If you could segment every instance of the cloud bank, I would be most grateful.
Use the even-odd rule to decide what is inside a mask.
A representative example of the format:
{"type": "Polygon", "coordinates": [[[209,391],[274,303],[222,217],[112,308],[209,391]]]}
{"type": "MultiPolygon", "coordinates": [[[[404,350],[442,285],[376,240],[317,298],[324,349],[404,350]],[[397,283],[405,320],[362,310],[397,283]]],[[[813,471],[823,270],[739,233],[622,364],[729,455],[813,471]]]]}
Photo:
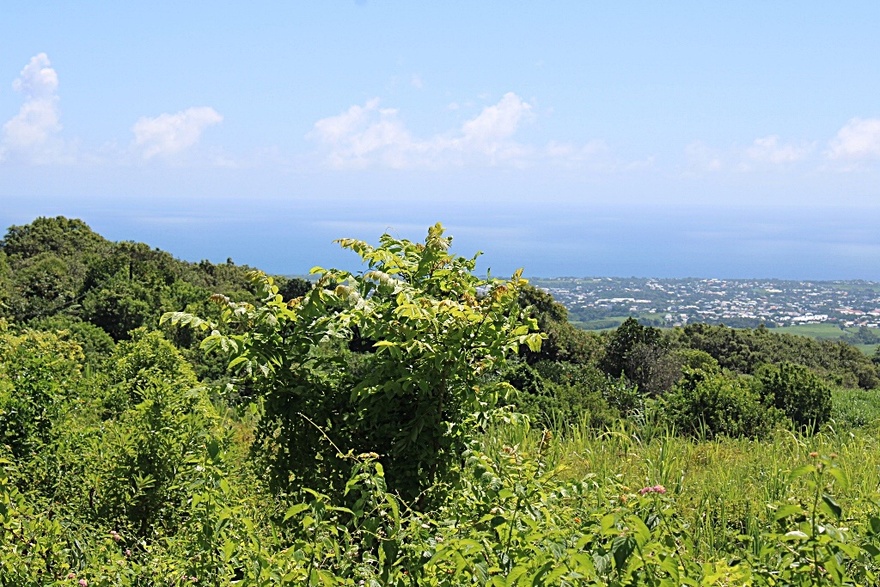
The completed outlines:
{"type": "Polygon", "coordinates": [[[529,155],[531,149],[515,141],[513,137],[522,124],[532,118],[533,106],[512,92],[508,92],[496,104],[486,107],[475,117],[466,121],[456,130],[423,139],[414,137],[402,122],[396,109],[380,107],[379,99],[372,99],[361,106],[356,104],[341,114],[317,120],[307,137],[316,141],[330,166],[336,168],[360,168],[377,165],[394,168],[423,167],[431,168],[469,163],[487,163],[491,165],[516,161],[529,155]]]}

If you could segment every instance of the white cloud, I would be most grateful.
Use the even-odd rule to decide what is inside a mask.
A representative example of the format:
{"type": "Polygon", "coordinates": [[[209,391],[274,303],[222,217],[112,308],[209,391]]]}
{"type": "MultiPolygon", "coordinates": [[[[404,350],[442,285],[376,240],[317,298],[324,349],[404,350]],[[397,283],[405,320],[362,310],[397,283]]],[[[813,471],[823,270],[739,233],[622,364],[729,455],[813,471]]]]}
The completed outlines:
{"type": "Polygon", "coordinates": [[[513,137],[523,122],[531,117],[532,106],[511,92],[504,95],[498,103],[486,107],[475,117],[466,121],[457,129],[425,139],[414,138],[401,120],[396,109],[380,108],[378,99],[372,99],[361,106],[356,104],[341,114],[318,120],[307,137],[319,141],[327,152],[327,160],[334,168],[351,167],[360,168],[372,165],[381,165],[398,168],[407,167],[438,167],[448,165],[458,165],[479,160],[494,164],[513,161],[529,154],[532,150],[516,142],[513,137]]]}
{"type": "Polygon", "coordinates": [[[142,117],[133,125],[132,130],[135,136],[134,145],[141,150],[144,158],[149,159],[158,155],[172,155],[180,152],[196,144],[200,139],[203,132],[209,127],[221,122],[224,118],[211,107],[195,107],[173,114],[164,113],[154,118],[142,117]]]}
{"type": "Polygon", "coordinates": [[[24,101],[18,114],[4,124],[0,138],[0,161],[14,153],[22,154],[35,162],[46,162],[57,158],[61,146],[58,140],[52,140],[61,129],[57,90],[58,86],[58,77],[45,52],[32,57],[13,84],[13,88],[24,95],[24,101]]]}
{"type": "Polygon", "coordinates": [[[867,119],[853,118],[842,128],[838,132],[834,139],[830,141],[826,155],[829,159],[836,160],[854,161],[880,158],[880,118],[867,119]]]}
{"type": "Polygon", "coordinates": [[[512,136],[516,131],[522,120],[530,115],[532,106],[511,92],[507,92],[496,105],[486,107],[477,117],[464,123],[462,127],[462,133],[465,141],[479,146],[484,149],[488,146],[498,143],[512,136]]]}
{"type": "Polygon", "coordinates": [[[316,122],[313,129],[307,136],[316,140],[325,145],[329,150],[328,161],[334,167],[364,167],[372,163],[379,163],[393,167],[404,166],[407,154],[418,150],[402,122],[398,118],[397,109],[379,108],[379,99],[371,99],[363,106],[355,105],[339,115],[325,118],[316,122]]]}
{"type": "Polygon", "coordinates": [[[815,144],[806,144],[796,145],[791,143],[781,144],[779,135],[771,135],[756,139],[750,147],[746,149],[745,154],[750,161],[761,163],[781,164],[797,162],[808,156],[814,150],[815,144]]]}

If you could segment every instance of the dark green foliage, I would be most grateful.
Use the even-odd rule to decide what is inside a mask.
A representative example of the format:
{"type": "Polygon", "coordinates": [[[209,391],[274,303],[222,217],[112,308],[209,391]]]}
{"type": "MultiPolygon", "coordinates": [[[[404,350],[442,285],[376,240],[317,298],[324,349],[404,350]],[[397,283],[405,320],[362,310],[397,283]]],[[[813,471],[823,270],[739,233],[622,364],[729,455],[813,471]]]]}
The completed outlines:
{"type": "Polygon", "coordinates": [[[734,378],[720,373],[710,373],[700,370],[686,370],[683,379],[661,400],[661,409],[665,418],[679,432],[707,439],[719,436],[761,438],[766,436],[779,419],[779,412],[774,408],[763,405],[760,397],[747,380],[739,377],[734,378]]]}
{"type": "Polygon", "coordinates": [[[563,396],[574,397],[568,403],[572,408],[572,416],[567,422],[581,422],[585,418],[599,428],[613,423],[616,418],[633,416],[644,408],[644,396],[631,384],[622,377],[617,379],[611,378],[592,364],[580,364],[561,362],[543,361],[535,365],[537,372],[546,380],[554,384],[563,391],[563,396]],[[578,410],[590,408],[590,414],[584,414],[578,410]]]}
{"type": "Polygon", "coordinates": [[[718,361],[721,367],[743,374],[752,374],[761,365],[788,362],[804,365],[845,386],[858,386],[868,389],[878,386],[877,370],[868,357],[853,347],[839,341],[819,341],[802,336],[773,333],[770,329],[738,330],[722,326],[712,326],[704,324],[692,324],[675,331],[676,344],[681,347],[705,351],[718,361]]]}
{"type": "Polygon", "coordinates": [[[599,363],[600,368],[612,377],[616,378],[624,376],[639,388],[643,394],[650,396],[658,396],[668,391],[681,375],[681,364],[675,354],[670,352],[669,343],[658,328],[642,326],[635,318],[629,318],[606,338],[605,353],[599,363]]]}
{"type": "Polygon", "coordinates": [[[280,277],[276,279],[280,294],[284,300],[292,300],[306,295],[312,288],[314,284],[306,279],[298,278],[290,278],[280,277]]]}
{"type": "Polygon", "coordinates": [[[24,321],[73,309],[79,300],[89,263],[105,252],[110,243],[94,232],[82,221],[57,217],[53,218],[39,218],[29,225],[10,227],[0,244],[12,273],[6,303],[9,316],[18,321],[24,321]]]}
{"type": "Polygon", "coordinates": [[[575,363],[593,363],[603,350],[601,340],[597,334],[576,328],[569,322],[567,308],[553,299],[551,295],[527,283],[520,292],[519,303],[521,307],[537,320],[538,328],[548,336],[541,347],[540,351],[535,352],[523,347],[519,353],[530,363],[541,361],[561,361],[575,363]]]}
{"type": "Polygon", "coordinates": [[[103,329],[116,341],[128,338],[130,331],[146,325],[155,320],[155,309],[160,305],[156,297],[157,292],[144,285],[120,277],[102,283],[100,288],[90,290],[83,298],[83,318],[103,329]]]}
{"type": "Polygon", "coordinates": [[[614,377],[618,377],[624,374],[627,367],[629,354],[633,348],[640,344],[655,345],[660,343],[661,336],[658,329],[643,326],[635,319],[630,317],[621,324],[615,331],[610,334],[606,340],[604,355],[599,364],[603,371],[614,377]]]}
{"type": "Polygon", "coordinates": [[[708,373],[715,373],[720,371],[720,366],[717,360],[705,351],[687,348],[674,350],[676,360],[682,365],[682,368],[688,368],[692,370],[701,370],[708,373]]]}
{"type": "Polygon", "coordinates": [[[91,323],[83,321],[76,317],[61,314],[51,316],[32,321],[28,324],[33,329],[51,332],[66,332],[69,338],[75,341],[81,346],[84,357],[84,363],[94,368],[100,366],[111,354],[115,347],[115,343],[105,330],[91,323]]]}
{"type": "Polygon", "coordinates": [[[592,428],[603,429],[610,426],[620,417],[620,413],[610,406],[604,395],[609,386],[605,375],[593,367],[545,361],[531,366],[525,363],[516,363],[504,372],[503,379],[518,391],[514,398],[516,409],[530,416],[539,427],[551,429],[561,429],[576,425],[585,425],[592,428]]]}
{"type": "Polygon", "coordinates": [[[14,260],[34,257],[42,253],[52,253],[60,257],[70,257],[99,252],[109,244],[104,238],[93,232],[87,224],[80,220],[59,216],[54,218],[39,217],[28,225],[9,227],[5,237],[0,243],[7,256],[14,260]]]}
{"type": "Polygon", "coordinates": [[[755,386],[762,401],[765,405],[774,407],[786,415],[796,427],[816,430],[831,417],[831,388],[814,373],[801,365],[784,362],[777,365],[765,365],[758,369],[754,378],[755,386]]]}

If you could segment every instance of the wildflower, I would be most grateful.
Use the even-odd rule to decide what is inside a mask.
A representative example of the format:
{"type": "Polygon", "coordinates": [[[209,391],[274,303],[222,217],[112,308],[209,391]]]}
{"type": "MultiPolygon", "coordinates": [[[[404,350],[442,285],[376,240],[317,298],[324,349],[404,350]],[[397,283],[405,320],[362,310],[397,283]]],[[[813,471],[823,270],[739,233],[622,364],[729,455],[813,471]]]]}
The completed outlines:
{"type": "Polygon", "coordinates": [[[663,485],[657,484],[657,485],[645,487],[639,490],[639,495],[645,495],[650,493],[665,494],[667,490],[663,485]]]}
{"type": "Polygon", "coordinates": [[[80,587],[88,587],[88,581],[85,579],[80,579],[78,583],[80,587]]]}
{"type": "Polygon", "coordinates": [[[67,579],[71,580],[76,578],[76,574],[73,572],[69,572],[67,575],[67,579]]]}
{"type": "Polygon", "coordinates": [[[113,530],[110,532],[110,536],[115,542],[119,542],[122,538],[122,537],[117,531],[113,530]]]}
{"type": "Polygon", "coordinates": [[[812,458],[818,458],[819,454],[818,452],[814,451],[813,451],[809,453],[809,456],[812,458]]]}

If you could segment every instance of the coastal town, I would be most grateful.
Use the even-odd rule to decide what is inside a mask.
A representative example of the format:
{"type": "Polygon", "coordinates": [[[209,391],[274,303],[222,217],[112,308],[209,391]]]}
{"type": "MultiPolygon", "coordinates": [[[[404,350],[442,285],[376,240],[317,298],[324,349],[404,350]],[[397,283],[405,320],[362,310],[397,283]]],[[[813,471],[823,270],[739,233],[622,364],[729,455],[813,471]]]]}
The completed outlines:
{"type": "Polygon", "coordinates": [[[610,328],[619,317],[636,316],[644,323],[657,326],[674,326],[697,322],[728,325],[734,327],[781,327],[812,324],[827,324],[847,328],[876,329],[880,324],[880,283],[865,281],[792,281],[768,279],[702,279],[694,278],[672,279],[638,278],[532,278],[530,283],[548,292],[569,309],[569,319],[585,328],[610,328]]]}

